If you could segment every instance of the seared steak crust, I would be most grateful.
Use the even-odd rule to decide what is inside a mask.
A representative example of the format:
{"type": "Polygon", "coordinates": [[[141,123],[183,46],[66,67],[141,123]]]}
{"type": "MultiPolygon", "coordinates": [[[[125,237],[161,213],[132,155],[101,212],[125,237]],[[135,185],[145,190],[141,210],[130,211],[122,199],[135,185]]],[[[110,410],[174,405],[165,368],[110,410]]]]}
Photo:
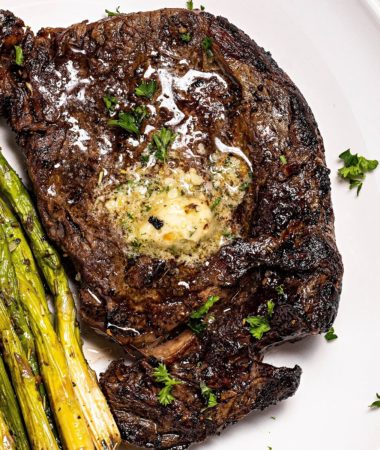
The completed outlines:
{"type": "MultiPolygon", "coordinates": [[[[105,332],[124,346],[128,352],[144,358],[130,368],[120,361],[112,364],[101,380],[124,439],[137,445],[158,448],[183,448],[238,420],[251,410],[261,408],[292,395],[298,386],[300,369],[274,368],[261,363],[263,349],[272,345],[325,331],[330,327],[337,313],[343,268],[335,242],[329,175],[325,162],[323,143],[313,115],[304,98],[288,77],[265,51],[225,19],[203,12],[178,9],[167,9],[146,13],[124,14],[91,24],[83,22],[64,29],[43,29],[36,36],[9,12],[0,11],[0,109],[14,130],[24,151],[40,214],[49,236],[72,260],[80,276],[81,314],[90,325],[105,332]],[[252,178],[242,201],[233,213],[232,237],[216,251],[194,264],[179,263],[175,258],[157,258],[147,255],[131,255],[120,230],[104,212],[97,209],[99,197],[122,184],[120,173],[139,162],[151,136],[143,134],[135,145],[121,128],[110,128],[103,98],[105,94],[123,95],[120,107],[124,110],[145,102],[135,96],[136,82],[151,68],[167,67],[183,80],[189,70],[213,74],[208,86],[197,80],[186,93],[176,92],[176,100],[185,117],[198,117],[197,125],[203,136],[203,152],[194,160],[179,161],[184,170],[203,168],[215,150],[215,139],[220,137],[231,148],[240,148],[252,167],[252,178]],[[157,361],[165,361],[169,370],[184,383],[174,388],[175,401],[165,408],[157,403],[158,385],[151,376],[157,361]],[[211,296],[219,296],[205,330],[196,336],[187,326],[191,313],[211,296]],[[269,320],[270,328],[261,339],[253,339],[244,321],[248,316],[267,315],[267,301],[274,300],[275,310],[269,320]],[[198,386],[203,381],[215,391],[219,402],[217,407],[206,410],[198,386]],[[25,61],[22,68],[14,64],[14,45],[22,45],[25,61]],[[212,53],[204,50],[204,37],[212,37],[212,53]],[[191,34],[190,43],[180,38],[184,32],[191,34]],[[217,114],[213,105],[217,105],[224,115],[217,114]],[[104,173],[106,187],[100,192],[104,173]]],[[[158,130],[171,120],[171,112],[163,108],[148,120],[158,130]]],[[[161,94],[162,87],[156,77],[158,88],[155,99],[161,94]]]]}
{"type": "MultiPolygon", "coordinates": [[[[102,381],[105,391],[111,404],[121,432],[126,440],[142,447],[180,449],[187,448],[191,443],[203,440],[230,424],[238,421],[251,411],[265,408],[292,395],[298,387],[301,371],[298,366],[293,369],[283,368],[275,368],[257,361],[235,360],[235,371],[226,372],[223,381],[224,387],[217,406],[208,410],[199,389],[199,383],[204,380],[205,367],[195,369],[190,360],[188,365],[172,372],[182,383],[173,389],[176,401],[168,406],[157,405],[158,386],[152,381],[153,366],[144,360],[130,368],[121,361],[112,362],[102,381]],[[134,386],[133,390],[127,387],[134,386]]],[[[216,381],[215,388],[222,383],[216,381]]]]}

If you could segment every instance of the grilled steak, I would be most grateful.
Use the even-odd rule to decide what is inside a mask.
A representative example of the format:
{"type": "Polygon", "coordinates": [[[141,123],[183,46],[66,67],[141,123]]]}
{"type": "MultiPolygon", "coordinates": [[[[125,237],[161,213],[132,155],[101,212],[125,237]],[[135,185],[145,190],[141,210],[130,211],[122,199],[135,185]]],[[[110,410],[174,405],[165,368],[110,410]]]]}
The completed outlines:
{"type": "Polygon", "coordinates": [[[138,361],[130,367],[122,361],[113,362],[101,382],[124,438],[132,444],[157,448],[185,448],[237,420],[253,409],[263,408],[293,394],[298,386],[301,369],[274,368],[262,363],[263,351],[272,345],[328,330],[337,312],[343,268],[335,243],[328,168],[325,164],[323,143],[310,108],[294,84],[263,49],[223,18],[203,12],[167,8],[159,11],[114,16],[92,24],[85,22],[63,29],[44,28],[36,35],[9,12],[0,11],[0,109],[15,132],[25,156],[40,214],[50,239],[72,260],[79,274],[81,312],[83,319],[118,342],[138,361]],[[159,362],[164,362],[171,375],[181,382],[172,388],[170,404],[163,406],[156,397],[163,386],[153,374],[159,362]],[[15,61],[15,45],[23,49],[23,61],[15,61]],[[212,408],[206,400],[211,391],[215,397],[212,408]]]}

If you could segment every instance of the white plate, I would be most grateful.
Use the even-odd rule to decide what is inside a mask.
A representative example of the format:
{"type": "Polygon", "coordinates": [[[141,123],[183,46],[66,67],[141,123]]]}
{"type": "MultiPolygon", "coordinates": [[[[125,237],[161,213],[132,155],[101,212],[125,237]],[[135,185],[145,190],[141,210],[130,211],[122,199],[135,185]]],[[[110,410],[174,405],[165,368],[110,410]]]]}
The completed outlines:
{"type": "MultiPolygon", "coordinates": [[[[380,389],[380,318],[379,285],[380,224],[379,201],[380,169],[366,180],[359,198],[337,179],[338,154],[348,148],[372,158],[380,157],[380,57],[380,21],[376,14],[380,9],[378,0],[290,0],[201,0],[208,11],[227,17],[272,53],[277,62],[292,78],[304,94],[313,110],[325,141],[328,165],[332,170],[333,199],[335,208],[337,241],[345,263],[344,289],[339,314],[335,326],[339,339],[328,344],[323,337],[314,337],[297,344],[283,346],[267,356],[266,360],[279,365],[301,364],[303,371],[301,385],[295,397],[263,412],[251,414],[248,418],[205,443],[202,447],[209,450],[245,449],[265,450],[270,446],[275,450],[380,450],[380,411],[370,411],[368,406],[380,389]]],[[[117,0],[116,4],[101,0],[2,0],[1,7],[10,9],[35,30],[42,26],[64,26],[86,19],[95,20],[103,16],[105,8],[113,9],[120,4],[123,12],[154,9],[166,6],[184,6],[185,1],[117,0]]],[[[117,352],[116,347],[101,339],[90,338],[85,332],[85,351],[90,362],[99,372],[117,352]]],[[[1,125],[0,142],[11,162],[21,171],[21,161],[11,133],[1,125]]]]}

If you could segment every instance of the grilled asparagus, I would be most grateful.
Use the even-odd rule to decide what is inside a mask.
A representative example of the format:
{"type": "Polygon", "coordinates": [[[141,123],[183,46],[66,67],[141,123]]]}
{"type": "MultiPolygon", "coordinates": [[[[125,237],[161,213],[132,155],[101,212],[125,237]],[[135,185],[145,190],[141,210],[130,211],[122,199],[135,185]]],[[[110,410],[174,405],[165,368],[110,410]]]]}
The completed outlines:
{"type": "Polygon", "coordinates": [[[55,304],[57,315],[57,331],[65,352],[69,367],[71,379],[75,387],[75,391],[92,436],[96,448],[102,450],[113,449],[117,447],[120,442],[120,435],[104,396],[101,391],[97,382],[96,376],[87,363],[82,350],[76,317],[75,303],[68,285],[68,280],[57,252],[50,244],[43,230],[30,197],[20,179],[0,152],[0,189],[14,208],[28,236],[39,267],[43,273],[49,287],[55,298],[55,304]]]}
{"type": "MultiPolygon", "coordinates": [[[[38,390],[38,382],[32,370],[20,341],[14,329],[3,300],[0,298],[0,333],[3,349],[4,347],[4,357],[10,373],[23,416],[29,439],[33,449],[59,449],[44,409],[42,399],[38,390]]],[[[19,436],[22,438],[17,441],[17,448],[28,448],[27,444],[23,441],[23,436],[19,436]]],[[[4,240],[0,240],[0,245],[4,244],[4,240]]]]}
{"type": "MultiPolygon", "coordinates": [[[[5,422],[6,427],[11,433],[14,443],[19,450],[28,450],[29,448],[28,439],[25,431],[18,404],[16,399],[15,394],[4,365],[3,359],[0,356],[0,405],[1,417],[5,422]]],[[[1,437],[2,439],[6,438],[6,434],[4,428],[2,428],[1,437]]]]}
{"type": "Polygon", "coordinates": [[[71,381],[64,352],[50,320],[45,296],[41,299],[41,293],[36,290],[37,280],[33,280],[33,274],[30,270],[33,258],[30,253],[30,249],[19,225],[12,212],[2,199],[0,199],[0,220],[8,244],[12,249],[11,260],[15,268],[18,283],[20,299],[24,309],[27,313],[34,337],[43,380],[46,387],[61,439],[65,447],[69,449],[92,449],[93,445],[71,381]]]}

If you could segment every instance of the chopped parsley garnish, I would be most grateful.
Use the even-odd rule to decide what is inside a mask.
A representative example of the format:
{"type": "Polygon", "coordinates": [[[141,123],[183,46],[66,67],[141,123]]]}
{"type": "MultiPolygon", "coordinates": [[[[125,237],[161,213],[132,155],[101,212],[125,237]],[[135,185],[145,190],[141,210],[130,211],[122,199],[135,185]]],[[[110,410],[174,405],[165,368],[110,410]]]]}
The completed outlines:
{"type": "Polygon", "coordinates": [[[142,154],[140,158],[140,161],[143,166],[146,166],[149,160],[149,155],[145,154],[142,154]]]}
{"type": "Polygon", "coordinates": [[[15,61],[16,65],[21,66],[23,65],[24,61],[24,56],[23,51],[21,47],[17,45],[14,46],[15,52],[15,61]]]}
{"type": "Polygon", "coordinates": [[[212,47],[213,43],[213,39],[210,37],[205,37],[202,41],[202,47],[208,57],[212,57],[213,56],[212,47]]]}
{"type": "Polygon", "coordinates": [[[380,408],[380,396],[377,392],[376,394],[376,398],[379,399],[375,401],[369,405],[369,407],[374,408],[380,408]]]}
{"type": "Polygon", "coordinates": [[[285,156],[286,155],[280,155],[279,159],[280,159],[281,164],[285,165],[286,163],[287,165],[287,160],[285,156]]]}
{"type": "Polygon", "coordinates": [[[260,340],[266,332],[267,332],[271,329],[267,318],[266,317],[258,316],[250,316],[245,319],[245,322],[249,324],[250,328],[250,332],[252,336],[258,340],[260,340]]]}
{"type": "Polygon", "coordinates": [[[275,289],[278,295],[285,296],[284,288],[283,285],[279,285],[275,287],[275,289]]]}
{"type": "Polygon", "coordinates": [[[195,319],[190,319],[189,324],[189,328],[196,334],[200,334],[205,330],[206,326],[203,322],[203,320],[195,319]]]}
{"type": "MultiPolygon", "coordinates": [[[[193,10],[194,8],[193,0],[190,0],[186,2],[186,6],[188,10],[193,10]]],[[[201,5],[200,6],[200,10],[203,11],[205,10],[205,6],[201,5]]]]}
{"type": "Polygon", "coordinates": [[[273,316],[275,304],[273,300],[269,300],[267,303],[268,316],[271,317],[273,316]]]}
{"type": "Polygon", "coordinates": [[[114,11],[110,11],[106,9],[105,11],[108,17],[116,16],[122,13],[120,11],[120,6],[119,6],[117,7],[115,13],[114,11]]]}
{"type": "Polygon", "coordinates": [[[116,97],[109,95],[105,95],[103,98],[104,103],[108,111],[113,112],[115,108],[115,107],[118,103],[118,101],[116,97]]]}
{"type": "Polygon", "coordinates": [[[161,363],[154,369],[153,374],[156,382],[164,384],[164,386],[159,392],[158,397],[159,401],[162,405],[166,406],[170,404],[174,401],[174,397],[171,393],[173,386],[183,383],[181,381],[177,380],[171,375],[169,373],[165,364],[161,363]]]}
{"type": "Polygon", "coordinates": [[[239,189],[241,190],[239,191],[244,191],[248,190],[248,189],[250,185],[250,183],[249,182],[245,182],[241,184],[239,189]]]}
{"type": "Polygon", "coordinates": [[[147,81],[143,80],[135,89],[135,92],[136,96],[141,97],[145,97],[151,99],[153,96],[157,88],[157,82],[154,80],[147,81]]]}
{"type": "Polygon", "coordinates": [[[135,239],[131,242],[131,246],[137,251],[141,248],[142,244],[141,242],[136,239],[135,239]]]}
{"type": "Polygon", "coordinates": [[[335,333],[334,329],[332,326],[325,335],[325,339],[328,341],[331,341],[337,339],[338,337],[335,333]]]}
{"type": "Polygon", "coordinates": [[[186,33],[181,33],[181,35],[180,36],[182,41],[187,43],[191,41],[192,37],[191,33],[189,32],[184,32],[186,33]]]}
{"type": "Polygon", "coordinates": [[[165,163],[168,158],[168,152],[169,148],[176,138],[176,134],[171,130],[164,127],[158,132],[154,133],[152,137],[153,141],[151,145],[155,151],[155,155],[156,159],[165,163]]]}
{"type": "Polygon", "coordinates": [[[196,310],[191,313],[190,318],[188,325],[193,331],[197,334],[201,333],[206,327],[204,323],[203,318],[220,298],[219,296],[210,296],[204,304],[200,308],[196,310]]]}
{"type": "Polygon", "coordinates": [[[192,313],[190,317],[195,319],[199,319],[206,315],[212,307],[220,298],[219,296],[214,296],[214,295],[209,297],[205,303],[198,309],[192,313]]]}
{"type": "Polygon", "coordinates": [[[216,209],[216,208],[221,202],[222,198],[220,197],[219,197],[215,199],[210,208],[211,208],[212,211],[216,209]]]}
{"type": "Polygon", "coordinates": [[[250,331],[251,335],[258,340],[262,338],[264,334],[268,332],[271,328],[269,324],[269,319],[273,316],[275,305],[272,299],[267,302],[267,312],[266,316],[250,316],[244,319],[244,323],[248,323],[250,327],[249,331],[250,331]]]}
{"type": "Polygon", "coordinates": [[[357,194],[358,196],[363,186],[363,182],[367,173],[376,169],[379,164],[377,160],[369,160],[362,156],[358,156],[358,154],[353,155],[349,149],[339,155],[339,157],[344,163],[344,167],[340,168],[338,171],[339,176],[350,183],[350,189],[357,188],[357,194]]]}
{"type": "Polygon", "coordinates": [[[215,394],[212,390],[212,389],[207,386],[204,382],[201,382],[200,385],[201,393],[203,397],[207,403],[207,407],[205,409],[211,408],[215,407],[218,403],[217,398],[215,394]]]}
{"type": "Polygon", "coordinates": [[[149,116],[148,109],[144,106],[138,106],[130,112],[120,112],[117,119],[108,120],[108,124],[112,126],[118,126],[129,132],[138,136],[140,135],[140,127],[142,122],[145,118],[149,116]]]}

